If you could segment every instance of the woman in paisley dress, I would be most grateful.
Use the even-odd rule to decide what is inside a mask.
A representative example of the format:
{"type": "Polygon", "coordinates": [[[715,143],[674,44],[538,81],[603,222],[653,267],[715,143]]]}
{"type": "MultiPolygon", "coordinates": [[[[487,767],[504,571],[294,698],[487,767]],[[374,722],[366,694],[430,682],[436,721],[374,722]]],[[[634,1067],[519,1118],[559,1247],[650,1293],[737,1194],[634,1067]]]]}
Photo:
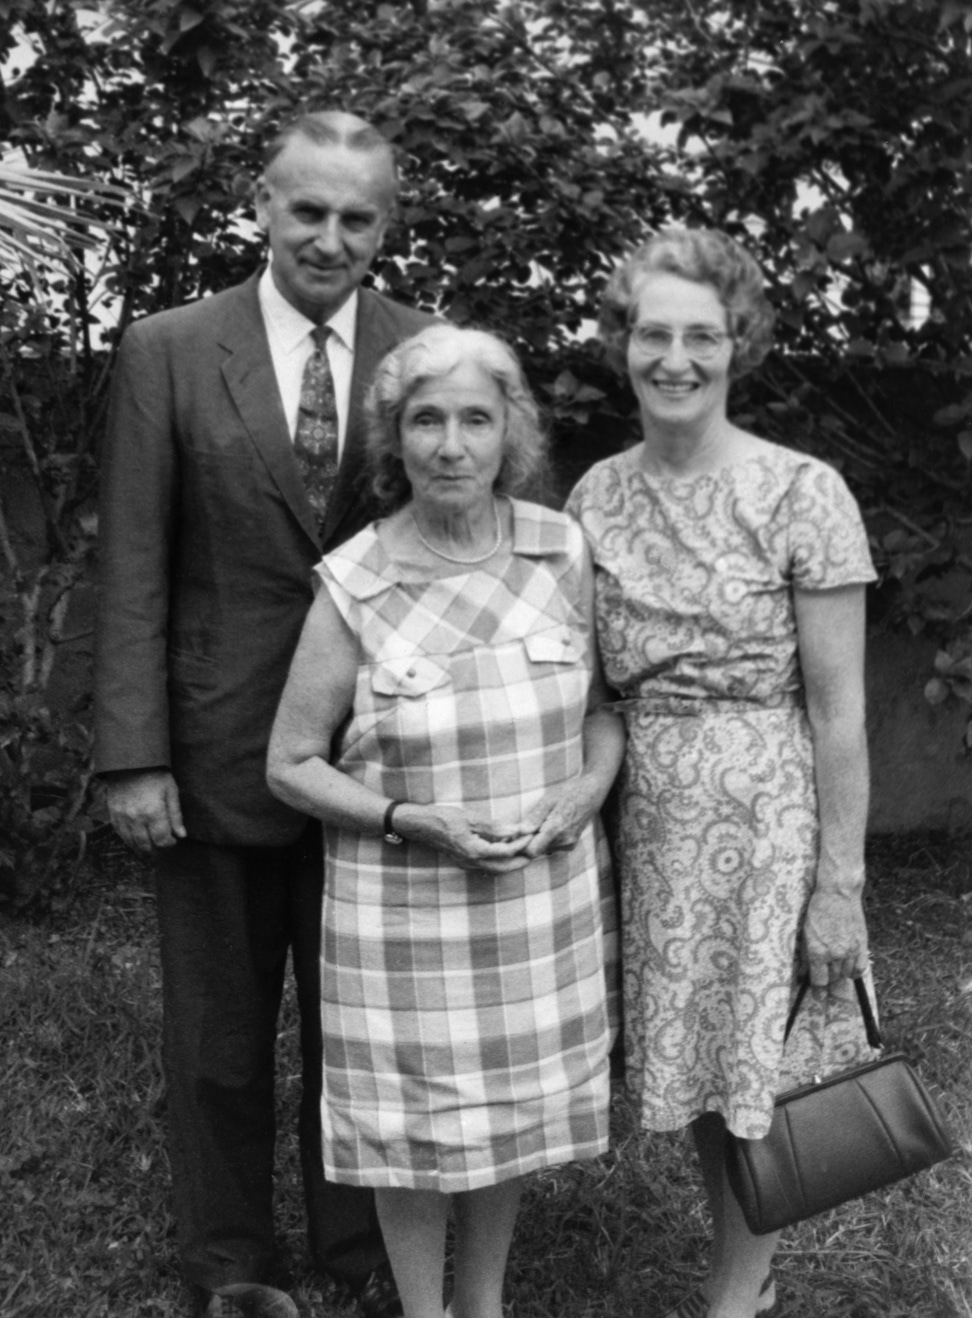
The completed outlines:
{"type": "Polygon", "coordinates": [[[777,1235],[752,1236],[724,1178],[724,1132],[755,1139],[767,1133],[778,1091],[869,1056],[849,977],[866,970],[863,848],[868,789],[863,694],[864,587],[874,576],[858,508],[837,472],[818,460],[758,438],[727,419],[730,380],[759,363],[769,346],[773,318],[756,261],[720,231],[670,229],[653,236],[618,269],[607,290],[599,323],[603,341],[628,372],[639,406],[643,442],[589,469],[567,504],[584,528],[594,556],[599,644],[606,681],[618,692],[629,735],[619,784],[617,855],[622,891],[622,949],[627,1077],[648,1131],[691,1127],[715,1226],[708,1274],[668,1318],[752,1318],[776,1303],[770,1266],[777,1235]],[[814,986],[784,1053],[783,1028],[795,980],[805,966],[814,986]]]}
{"type": "Polygon", "coordinates": [[[594,643],[592,570],[582,531],[569,516],[511,496],[534,474],[544,451],[537,413],[511,349],[484,332],[437,325],[399,346],[380,364],[369,399],[374,486],[390,513],[325,558],[319,568],[320,587],[297,651],[271,743],[268,781],[283,799],[327,824],[322,949],[324,1172],[332,1181],[372,1187],[406,1318],[442,1318],[444,1252],[450,1199],[455,1214],[454,1318],[501,1318],[502,1284],[522,1177],[534,1170],[606,1151],[611,1031],[606,969],[615,932],[612,883],[598,812],[623,758],[624,721],[605,708],[594,643]]]}

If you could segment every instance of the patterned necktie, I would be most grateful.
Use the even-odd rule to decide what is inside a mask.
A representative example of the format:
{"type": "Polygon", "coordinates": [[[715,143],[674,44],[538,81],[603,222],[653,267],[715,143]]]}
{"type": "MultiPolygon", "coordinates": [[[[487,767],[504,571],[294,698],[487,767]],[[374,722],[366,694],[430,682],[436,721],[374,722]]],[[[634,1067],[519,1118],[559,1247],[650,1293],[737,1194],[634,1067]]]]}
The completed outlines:
{"type": "Polygon", "coordinates": [[[338,468],[338,422],[333,381],[326,352],[326,344],[330,329],[326,326],[313,329],[314,350],[305,367],[302,382],[294,450],[307,493],[320,527],[323,523],[329,497],[332,491],[338,468]]]}

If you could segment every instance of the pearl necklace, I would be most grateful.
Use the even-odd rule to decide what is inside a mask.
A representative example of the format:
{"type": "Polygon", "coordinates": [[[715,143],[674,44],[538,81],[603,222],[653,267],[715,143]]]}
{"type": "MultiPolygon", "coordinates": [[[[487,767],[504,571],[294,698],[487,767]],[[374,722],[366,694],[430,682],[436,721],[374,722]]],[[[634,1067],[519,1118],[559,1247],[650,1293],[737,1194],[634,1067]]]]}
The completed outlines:
{"type": "Polygon", "coordinates": [[[496,540],[486,552],[474,557],[461,557],[450,554],[433,545],[423,534],[419,526],[413,510],[411,515],[416,532],[422,544],[431,552],[437,556],[450,562],[462,565],[475,565],[485,561],[496,553],[501,546],[503,538],[503,530],[497,504],[494,497],[493,504],[494,517],[496,526],[496,540]]]}

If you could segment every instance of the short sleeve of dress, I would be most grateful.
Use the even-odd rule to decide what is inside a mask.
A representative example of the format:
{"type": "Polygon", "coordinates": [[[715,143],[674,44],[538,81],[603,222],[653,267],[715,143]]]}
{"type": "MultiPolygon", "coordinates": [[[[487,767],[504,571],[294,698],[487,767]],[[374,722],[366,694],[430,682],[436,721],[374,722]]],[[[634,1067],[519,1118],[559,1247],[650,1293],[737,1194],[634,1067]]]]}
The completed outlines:
{"type": "Polygon", "coordinates": [[[787,499],[789,555],[792,584],[797,589],[813,591],[875,581],[876,576],[859,507],[841,476],[828,464],[817,461],[806,461],[798,466],[787,499]]]}
{"type": "Polygon", "coordinates": [[[564,506],[564,511],[577,523],[584,529],[584,516],[589,488],[594,478],[591,469],[578,480],[569,494],[564,506]]]}
{"type": "Polygon", "coordinates": [[[358,603],[388,589],[390,582],[388,571],[390,561],[379,540],[374,526],[370,525],[321,560],[314,569],[312,577],[315,595],[323,588],[327,590],[335,606],[352,631],[356,630],[358,603]]]}
{"type": "Polygon", "coordinates": [[[576,521],[569,519],[564,570],[559,578],[559,585],[577,620],[582,625],[585,621],[585,583],[589,570],[589,551],[583,531],[576,521]]]}
{"type": "Polygon", "coordinates": [[[349,592],[336,578],[326,558],[313,569],[312,581],[315,597],[323,590],[327,592],[344,621],[353,629],[352,622],[355,600],[349,592]]]}
{"type": "Polygon", "coordinates": [[[598,512],[603,509],[609,498],[608,491],[604,488],[606,463],[597,463],[582,475],[571,491],[564,505],[564,511],[579,526],[583,540],[594,561],[597,561],[598,536],[597,532],[598,512]]]}

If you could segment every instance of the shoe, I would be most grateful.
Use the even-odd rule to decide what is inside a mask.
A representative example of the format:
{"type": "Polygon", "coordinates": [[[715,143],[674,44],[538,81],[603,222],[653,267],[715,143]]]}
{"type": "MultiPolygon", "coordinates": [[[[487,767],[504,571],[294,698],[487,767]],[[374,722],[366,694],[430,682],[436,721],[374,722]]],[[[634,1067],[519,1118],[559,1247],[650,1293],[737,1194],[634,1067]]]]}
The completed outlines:
{"type": "MultiPolygon", "coordinates": [[[[691,1293],[674,1309],[667,1314],[664,1318],[708,1318],[709,1310],[708,1302],[700,1289],[691,1293]]],[[[755,1318],[770,1318],[777,1301],[775,1279],[770,1274],[763,1283],[757,1303],[755,1314],[755,1318]]]]}
{"type": "Polygon", "coordinates": [[[355,1299],[362,1318],[401,1318],[403,1309],[390,1264],[383,1264],[373,1272],[361,1283],[347,1283],[348,1287],[355,1299]]]}
{"type": "Polygon", "coordinates": [[[759,1295],[756,1308],[756,1318],[770,1318],[777,1305],[777,1296],[775,1279],[770,1273],[764,1282],[759,1295]]]}
{"type": "Polygon", "coordinates": [[[201,1291],[198,1312],[204,1318],[299,1318],[298,1310],[293,1300],[284,1292],[273,1287],[254,1283],[231,1283],[210,1291],[201,1291]]]}

